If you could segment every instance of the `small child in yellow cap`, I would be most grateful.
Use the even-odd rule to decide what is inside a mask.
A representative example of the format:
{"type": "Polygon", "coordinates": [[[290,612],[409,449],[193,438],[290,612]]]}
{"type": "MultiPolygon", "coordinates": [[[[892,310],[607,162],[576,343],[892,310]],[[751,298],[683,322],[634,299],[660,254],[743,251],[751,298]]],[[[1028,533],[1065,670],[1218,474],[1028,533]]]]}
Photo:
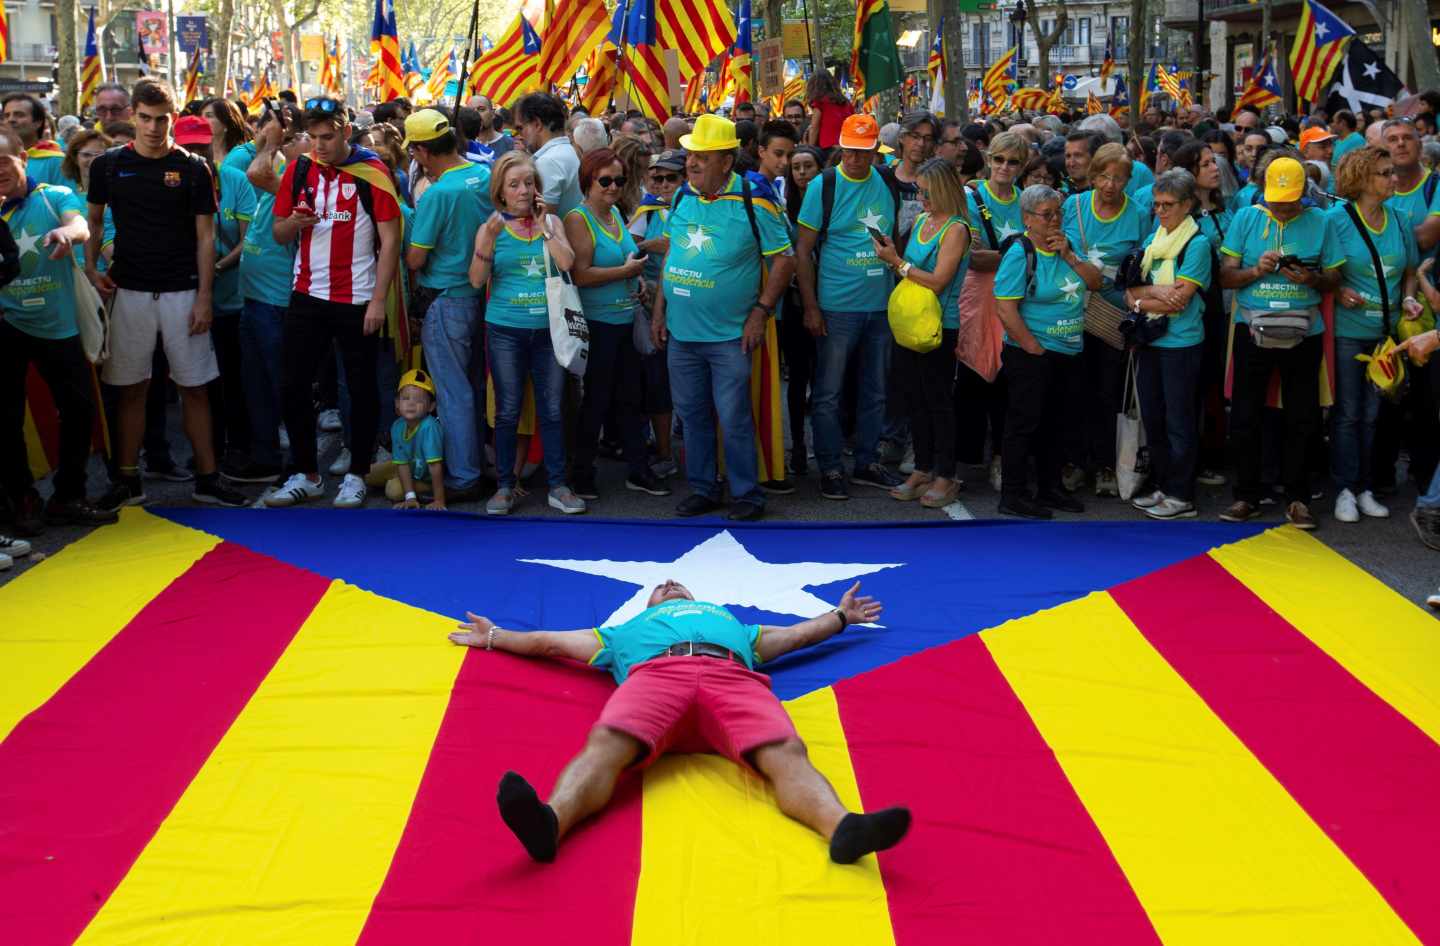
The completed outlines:
{"type": "Polygon", "coordinates": [[[396,477],[386,481],[385,493],[396,509],[420,509],[419,494],[423,493],[433,497],[425,508],[435,510],[446,510],[443,470],[443,428],[432,412],[435,405],[435,391],[433,382],[428,373],[419,368],[406,373],[399,382],[395,404],[397,418],[392,427],[392,456],[396,477]]]}

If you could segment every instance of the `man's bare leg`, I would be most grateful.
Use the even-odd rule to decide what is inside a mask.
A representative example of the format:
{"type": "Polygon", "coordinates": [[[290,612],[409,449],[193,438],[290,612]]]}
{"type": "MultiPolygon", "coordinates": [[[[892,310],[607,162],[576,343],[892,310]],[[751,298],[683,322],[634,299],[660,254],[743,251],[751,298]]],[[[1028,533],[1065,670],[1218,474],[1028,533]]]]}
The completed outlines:
{"type": "Polygon", "coordinates": [[[891,847],[904,837],[912,820],[908,809],[897,807],[864,814],[847,812],[827,779],[811,763],[804,743],[797,739],[760,747],[752,753],[754,766],[772,783],[780,810],[789,817],[811,828],[830,841],[830,857],[837,863],[850,864],[867,854],[891,847]]]}
{"type": "Polygon", "coordinates": [[[182,408],[182,419],[184,430],[191,443],[196,463],[196,473],[203,476],[217,471],[212,428],[212,420],[207,389],[203,387],[180,387],[180,391],[182,408]]]}
{"type": "Polygon", "coordinates": [[[116,463],[122,475],[138,475],[138,457],[145,426],[145,401],[150,381],[146,380],[132,385],[119,387],[118,426],[116,441],[116,463]]]}
{"type": "Polygon", "coordinates": [[[531,785],[515,772],[507,772],[501,781],[497,798],[503,819],[535,860],[548,863],[554,860],[559,840],[577,824],[603,808],[611,798],[619,776],[646,749],[639,740],[608,727],[596,726],[591,731],[585,747],[567,765],[558,779],[548,804],[542,803],[531,785]]]}

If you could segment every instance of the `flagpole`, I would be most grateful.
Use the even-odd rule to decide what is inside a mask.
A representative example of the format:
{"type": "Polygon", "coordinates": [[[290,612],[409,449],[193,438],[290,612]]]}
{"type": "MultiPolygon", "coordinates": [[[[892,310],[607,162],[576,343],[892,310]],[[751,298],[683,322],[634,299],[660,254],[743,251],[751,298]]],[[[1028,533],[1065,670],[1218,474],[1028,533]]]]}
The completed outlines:
{"type": "Polygon", "coordinates": [[[470,55],[476,43],[476,38],[478,27],[478,18],[479,0],[474,0],[472,7],[472,13],[467,40],[466,51],[462,59],[461,69],[458,79],[455,106],[457,112],[462,105],[468,78],[470,55]]]}
{"type": "MultiPolygon", "coordinates": [[[[617,58],[617,78],[611,90],[609,100],[609,107],[614,108],[616,90],[620,89],[625,77],[625,69],[626,53],[628,45],[627,23],[630,12],[628,0],[621,0],[621,5],[624,9],[621,21],[620,45],[617,58]]],[[[631,95],[633,95],[633,80],[631,86],[631,95]]]]}
{"type": "MultiPolygon", "coordinates": [[[[819,40],[818,36],[812,40],[810,26],[811,22],[808,4],[808,0],[802,0],[802,13],[804,17],[807,45],[813,75],[821,66],[816,56],[819,40]]],[[[819,24],[817,20],[816,25],[816,32],[819,33],[819,24]]],[[[783,37],[783,22],[780,29],[783,37]]]]}

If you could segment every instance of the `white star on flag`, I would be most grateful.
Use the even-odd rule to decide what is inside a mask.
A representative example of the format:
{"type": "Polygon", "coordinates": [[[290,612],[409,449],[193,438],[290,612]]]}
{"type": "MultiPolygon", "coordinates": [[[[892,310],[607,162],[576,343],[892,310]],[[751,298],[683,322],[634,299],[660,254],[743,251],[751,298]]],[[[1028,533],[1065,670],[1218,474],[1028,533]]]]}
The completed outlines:
{"type": "Polygon", "coordinates": [[[531,256],[525,267],[525,275],[532,276],[540,275],[543,271],[543,266],[539,258],[531,256]]]}
{"type": "Polygon", "coordinates": [[[38,253],[38,245],[40,238],[40,234],[28,233],[23,233],[15,239],[19,252],[21,258],[30,253],[38,253]]]}
{"type": "Polygon", "coordinates": [[[1066,295],[1066,302],[1073,302],[1077,300],[1079,290],[1083,287],[1082,283],[1070,277],[1060,287],[1061,291],[1066,295]]]}
{"type": "Polygon", "coordinates": [[[861,225],[867,228],[873,228],[878,230],[883,229],[884,218],[873,209],[869,209],[865,215],[859,218],[861,225]]]}
{"type": "Polygon", "coordinates": [[[602,622],[601,626],[620,624],[644,611],[654,587],[672,578],[684,585],[697,600],[720,605],[732,605],[803,618],[816,617],[835,606],[803,589],[902,566],[906,563],[771,563],[758,560],[727,529],[710,537],[670,562],[628,562],[605,560],[563,560],[523,559],[519,561],[610,578],[637,586],[636,592],[602,622]]]}
{"type": "Polygon", "coordinates": [[[705,243],[711,239],[704,231],[702,227],[692,227],[687,233],[688,240],[685,246],[689,249],[697,250],[703,250],[705,243]]]}
{"type": "Polygon", "coordinates": [[[1321,21],[1314,27],[1316,37],[1323,40],[1329,31],[1328,25],[1321,21]]]}

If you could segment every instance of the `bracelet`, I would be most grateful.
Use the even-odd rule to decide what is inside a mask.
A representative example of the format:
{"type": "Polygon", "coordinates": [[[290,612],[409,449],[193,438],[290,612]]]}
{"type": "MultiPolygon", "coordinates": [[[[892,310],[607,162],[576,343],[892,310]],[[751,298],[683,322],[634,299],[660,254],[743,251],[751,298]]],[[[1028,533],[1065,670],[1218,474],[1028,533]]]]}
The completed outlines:
{"type": "Polygon", "coordinates": [[[404,497],[406,501],[414,501],[418,499],[417,493],[413,490],[410,490],[406,492],[404,497]]]}
{"type": "Polygon", "coordinates": [[[831,612],[839,618],[840,622],[840,627],[837,633],[843,633],[848,626],[848,620],[845,615],[842,608],[837,606],[831,612]]]}
{"type": "Polygon", "coordinates": [[[489,651],[493,650],[494,637],[497,627],[492,624],[492,626],[488,631],[485,649],[489,651]]]}
{"type": "Polygon", "coordinates": [[[758,300],[752,305],[752,310],[756,308],[761,309],[768,316],[774,316],[774,306],[766,304],[758,300]]]}

